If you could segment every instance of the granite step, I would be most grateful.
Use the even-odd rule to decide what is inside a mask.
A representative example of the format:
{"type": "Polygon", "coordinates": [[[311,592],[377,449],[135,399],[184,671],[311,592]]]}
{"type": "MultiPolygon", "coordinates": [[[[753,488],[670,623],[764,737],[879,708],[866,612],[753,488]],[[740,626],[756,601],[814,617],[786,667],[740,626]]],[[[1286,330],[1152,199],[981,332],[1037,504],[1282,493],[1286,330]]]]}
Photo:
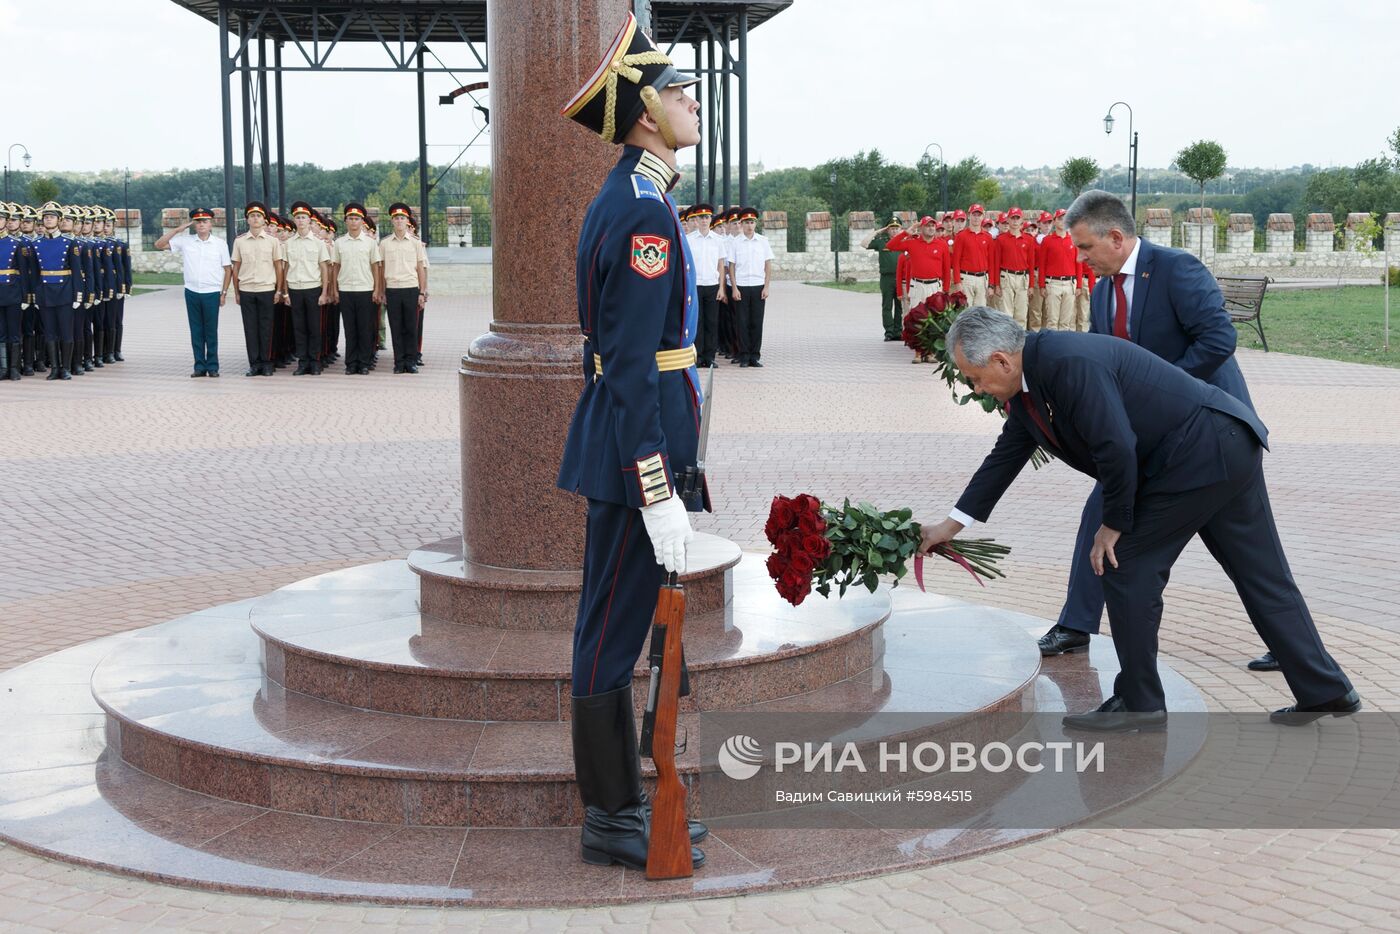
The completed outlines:
{"type": "MultiPolygon", "coordinates": [[[[510,630],[549,630],[568,633],[573,629],[582,579],[581,570],[526,570],[492,567],[472,562],[465,554],[460,536],[424,546],[409,554],[406,566],[418,576],[422,612],[459,623],[510,630]]],[[[688,571],[680,579],[686,585],[689,608],[697,614],[721,609],[728,602],[727,571],[740,561],[742,552],[732,541],[707,533],[697,533],[687,550],[688,571]]]]}
{"type": "MultiPolygon", "coordinates": [[[[243,618],[197,614],[143,632],[116,648],[92,671],[91,693],[106,714],[106,742],[130,765],[179,787],[229,801],[314,816],[426,826],[552,827],[581,821],[573,775],[569,723],[437,719],[361,709],[290,691],[266,676],[260,659],[262,643],[243,618]]],[[[1026,709],[1040,661],[1034,645],[1017,627],[1004,624],[959,630],[953,647],[930,635],[917,611],[874,631],[873,638],[885,641],[866,670],[811,691],[740,708],[755,713],[835,711],[855,718],[877,712],[930,713],[925,725],[933,729],[951,710],[972,716],[982,711],[1026,709]]],[[[680,772],[692,781],[702,767],[699,741],[677,759],[680,772]]],[[[679,732],[698,738],[701,714],[682,713],[679,732]]]]}
{"type": "MultiPolygon", "coordinates": [[[[466,720],[554,721],[568,719],[573,633],[552,630],[514,631],[449,621],[419,611],[403,561],[323,575],[258,599],[251,610],[251,625],[263,641],[267,676],[289,690],[341,704],[393,713],[466,720]]],[[[792,607],[777,596],[758,555],[748,555],[730,571],[733,600],[719,609],[698,612],[688,605],[685,639],[692,694],[681,702],[684,710],[709,710],[746,705],[813,691],[871,667],[872,633],[889,616],[889,592],[854,592],[841,600],[812,599],[801,607],[792,607]]],[[[646,696],[650,676],[640,662],[635,674],[637,701],[646,696]]]]}

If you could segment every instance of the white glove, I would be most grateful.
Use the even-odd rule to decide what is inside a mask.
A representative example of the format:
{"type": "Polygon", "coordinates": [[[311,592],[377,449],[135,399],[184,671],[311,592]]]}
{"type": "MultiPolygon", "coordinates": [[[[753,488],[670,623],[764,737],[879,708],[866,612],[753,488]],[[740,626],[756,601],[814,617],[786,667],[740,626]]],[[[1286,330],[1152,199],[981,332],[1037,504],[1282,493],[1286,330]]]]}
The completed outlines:
{"type": "Polygon", "coordinates": [[[687,511],[679,496],[673,495],[670,499],[640,509],[648,535],[652,542],[657,563],[663,565],[668,572],[683,574],[686,569],[686,550],[688,543],[695,537],[689,522],[687,511]]]}
{"type": "Polygon", "coordinates": [[[31,305],[27,302],[21,302],[20,306],[22,310],[27,310],[31,305]]]}
{"type": "Polygon", "coordinates": [[[74,309],[78,309],[83,304],[79,301],[75,301],[72,306],[74,309]]]}

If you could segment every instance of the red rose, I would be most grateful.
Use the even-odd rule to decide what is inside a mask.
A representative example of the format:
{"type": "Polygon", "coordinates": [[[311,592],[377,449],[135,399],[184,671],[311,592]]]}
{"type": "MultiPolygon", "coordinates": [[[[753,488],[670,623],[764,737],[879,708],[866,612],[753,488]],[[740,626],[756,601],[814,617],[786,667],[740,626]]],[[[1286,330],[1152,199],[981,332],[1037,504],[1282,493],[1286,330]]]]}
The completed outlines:
{"type": "Polygon", "coordinates": [[[800,513],[805,512],[814,515],[819,515],[821,503],[819,499],[809,494],[800,494],[794,500],[794,506],[800,513]]]}
{"type": "Polygon", "coordinates": [[[782,532],[792,528],[796,518],[796,513],[793,500],[780,495],[774,497],[770,510],[770,515],[765,527],[765,533],[771,543],[777,544],[778,537],[782,532]]]}
{"type": "Polygon", "coordinates": [[[779,534],[778,541],[774,543],[778,552],[787,556],[801,549],[802,534],[800,530],[794,529],[789,529],[779,534]]]}
{"type": "Polygon", "coordinates": [[[794,569],[790,569],[777,583],[777,588],[780,595],[795,606],[801,603],[811,589],[811,581],[810,574],[799,573],[794,569]]]}
{"type": "Polygon", "coordinates": [[[926,301],[932,308],[933,312],[940,314],[946,309],[947,299],[942,292],[936,292],[926,301]]]}
{"type": "Polygon", "coordinates": [[[811,558],[817,563],[824,561],[831,553],[831,543],[823,534],[804,534],[802,541],[802,552],[811,558]]]}
{"type": "Polygon", "coordinates": [[[960,309],[966,306],[967,300],[966,294],[962,290],[958,290],[951,293],[948,300],[956,309],[960,309]]]}
{"type": "Polygon", "coordinates": [[[815,534],[820,535],[824,533],[826,529],[826,522],[820,515],[811,513],[804,513],[798,517],[797,530],[805,535],[815,534]]]}
{"type": "Polygon", "coordinates": [[[769,555],[766,562],[766,566],[770,577],[776,581],[780,579],[783,573],[788,567],[788,562],[785,556],[776,552],[769,555]]]}

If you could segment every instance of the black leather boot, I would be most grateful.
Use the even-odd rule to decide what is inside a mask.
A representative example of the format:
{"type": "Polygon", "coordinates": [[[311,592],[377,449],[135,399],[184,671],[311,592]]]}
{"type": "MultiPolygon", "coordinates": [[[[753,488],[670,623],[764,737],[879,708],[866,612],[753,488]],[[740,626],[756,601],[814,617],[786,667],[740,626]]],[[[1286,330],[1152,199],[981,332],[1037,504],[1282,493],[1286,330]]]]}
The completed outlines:
{"type": "Polygon", "coordinates": [[[94,332],[92,346],[91,361],[94,368],[104,368],[103,355],[103,351],[105,340],[105,331],[99,330],[94,332]]]}
{"type": "Polygon", "coordinates": [[[0,381],[10,380],[10,349],[12,345],[8,343],[0,343],[0,381]]]}
{"type": "Polygon", "coordinates": [[[56,341],[48,341],[46,347],[50,358],[53,362],[49,369],[48,380],[69,379],[70,375],[59,362],[64,359],[62,347],[67,345],[61,345],[56,341]]]}
{"type": "Polygon", "coordinates": [[[38,372],[44,372],[46,368],[38,359],[39,355],[38,350],[39,341],[37,335],[28,335],[23,338],[22,345],[22,367],[21,372],[23,376],[31,376],[38,372]]]}
{"type": "MultiPolygon", "coordinates": [[[[648,821],[644,810],[637,737],[632,706],[631,685],[608,692],[572,699],[572,737],[578,788],[586,811],[581,837],[581,852],[584,862],[600,865],[619,863],[632,869],[645,870],[648,844],[648,821]]],[[[697,868],[704,864],[704,853],[692,847],[692,862],[697,868]]]]}
{"type": "Polygon", "coordinates": [[[16,381],[20,380],[22,375],[21,370],[22,363],[20,342],[10,342],[9,347],[9,368],[10,379],[16,381]]]}
{"type": "Polygon", "coordinates": [[[75,341],[65,342],[61,345],[61,351],[60,369],[65,370],[70,376],[80,376],[85,374],[82,362],[82,349],[84,341],[80,335],[75,341]]]}
{"type": "Polygon", "coordinates": [[[119,322],[115,328],[115,340],[113,354],[114,361],[119,362],[125,362],[121,352],[122,340],[124,325],[119,322]]]}
{"type": "Polygon", "coordinates": [[[113,353],[115,342],[115,328],[105,330],[105,345],[102,349],[102,358],[104,363],[111,364],[115,362],[113,353]]]}

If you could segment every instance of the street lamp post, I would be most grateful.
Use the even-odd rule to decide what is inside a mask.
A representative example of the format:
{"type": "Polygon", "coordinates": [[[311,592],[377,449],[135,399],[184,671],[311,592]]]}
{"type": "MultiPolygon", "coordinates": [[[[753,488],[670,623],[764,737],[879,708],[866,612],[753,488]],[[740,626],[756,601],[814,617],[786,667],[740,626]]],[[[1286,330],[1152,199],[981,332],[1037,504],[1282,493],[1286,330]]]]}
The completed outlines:
{"type": "Polygon", "coordinates": [[[10,195],[9,186],[12,170],[10,166],[13,150],[18,147],[23,150],[23,157],[24,165],[27,169],[31,163],[31,155],[24,144],[20,143],[13,143],[7,151],[7,157],[5,169],[4,184],[4,197],[8,202],[10,195]]]}
{"type": "Polygon", "coordinates": [[[940,211],[946,213],[947,211],[947,167],[942,148],[940,144],[935,143],[931,143],[923,150],[926,157],[930,148],[938,148],[938,159],[941,167],[940,178],[940,211]]]}
{"type": "MultiPolygon", "coordinates": [[[[836,249],[837,245],[835,235],[834,222],[831,234],[831,245],[834,256],[834,264],[835,280],[838,284],[841,280],[839,262],[839,250],[836,249]]],[[[834,207],[836,193],[835,188],[837,180],[837,173],[833,170],[828,177],[831,185],[833,214],[835,214],[834,207]]]]}
{"type": "Polygon", "coordinates": [[[1131,106],[1125,102],[1119,101],[1111,105],[1103,120],[1106,135],[1112,132],[1114,123],[1113,110],[1118,106],[1124,106],[1128,111],[1129,116],[1130,196],[1132,214],[1136,224],[1136,199],[1138,168],[1138,137],[1133,128],[1133,112],[1131,106]]]}

